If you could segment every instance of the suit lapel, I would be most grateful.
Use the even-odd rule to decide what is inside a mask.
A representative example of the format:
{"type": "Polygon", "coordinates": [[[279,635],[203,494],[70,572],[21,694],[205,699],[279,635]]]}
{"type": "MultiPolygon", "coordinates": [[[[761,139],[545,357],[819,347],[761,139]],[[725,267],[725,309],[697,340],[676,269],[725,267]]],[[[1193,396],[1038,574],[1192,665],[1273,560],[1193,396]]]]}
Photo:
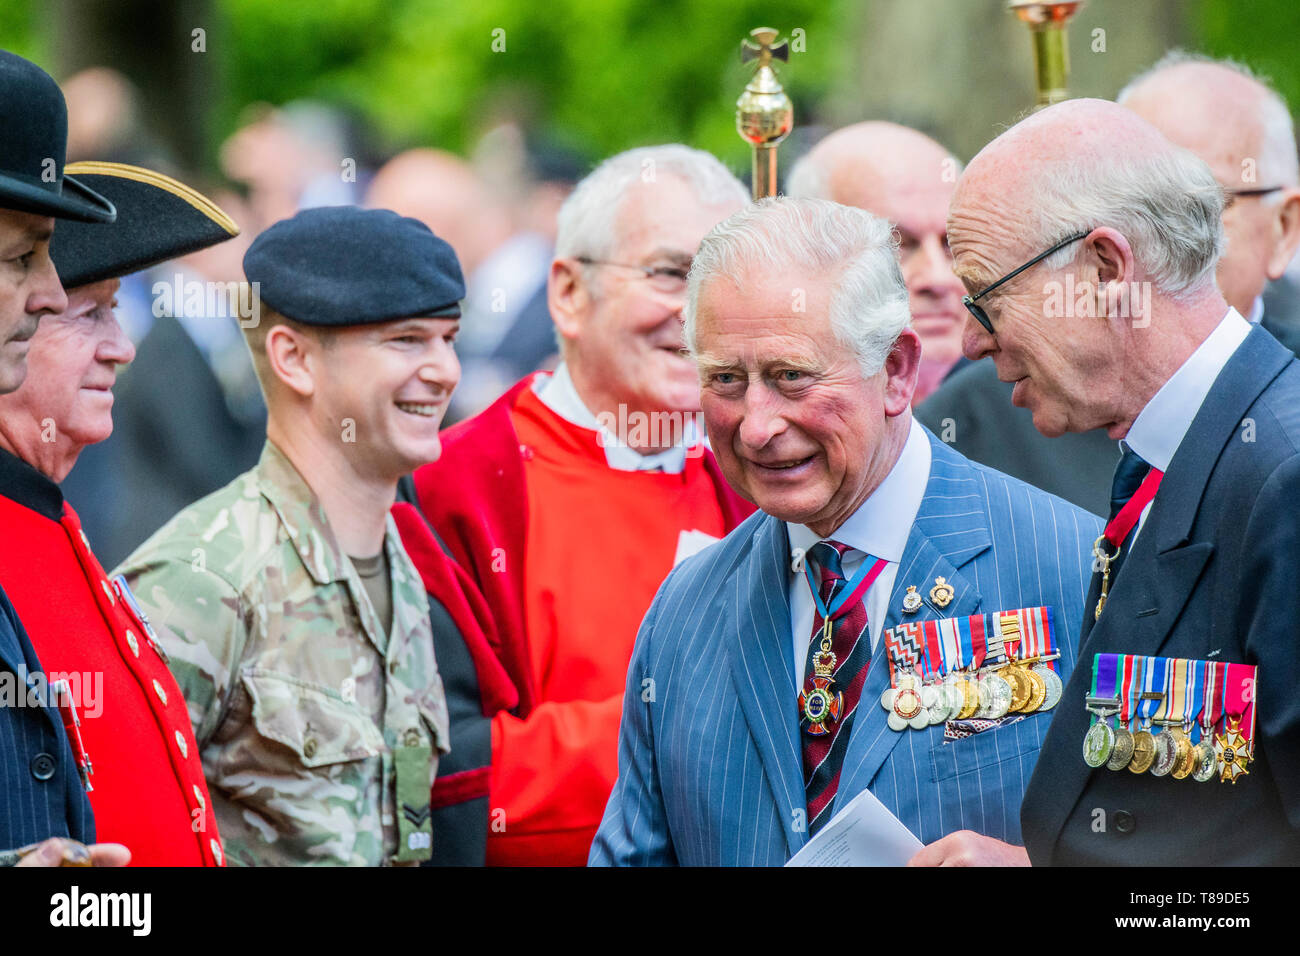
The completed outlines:
{"type": "Polygon", "coordinates": [[[766,516],[754,537],[754,544],[747,556],[738,563],[728,582],[730,593],[731,639],[736,643],[731,657],[733,681],[779,815],[788,823],[783,827],[791,856],[806,842],[806,831],[794,832],[791,813],[806,806],[798,732],[786,568],[789,560],[789,546],[784,522],[766,516]]]}
{"type": "MultiPolygon", "coordinates": [[[[966,462],[931,436],[932,456],[931,475],[899,567],[890,596],[884,630],[901,623],[944,617],[960,618],[981,612],[982,596],[961,568],[993,544],[983,498],[977,491],[976,475],[966,462]],[[955,591],[952,603],[939,611],[926,603],[918,613],[904,616],[901,609],[906,588],[913,585],[926,600],[937,576],[945,578],[955,591]]],[[[836,811],[868,786],[905,733],[888,729],[886,713],[878,701],[889,684],[889,669],[883,633],[875,648],[846,755],[835,806],[836,811]]]]}

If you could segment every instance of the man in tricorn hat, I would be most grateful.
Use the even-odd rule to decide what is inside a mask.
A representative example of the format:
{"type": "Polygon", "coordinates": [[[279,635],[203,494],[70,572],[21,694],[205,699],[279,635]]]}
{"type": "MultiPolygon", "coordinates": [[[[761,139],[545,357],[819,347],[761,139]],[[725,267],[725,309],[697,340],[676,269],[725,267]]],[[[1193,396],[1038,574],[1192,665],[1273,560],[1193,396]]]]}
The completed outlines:
{"type": "Polygon", "coordinates": [[[113,387],[118,366],[131,362],[135,350],[113,311],[121,275],[227,240],[239,232],[234,222],[205,197],[176,180],[147,169],[113,163],[77,163],[68,168],[117,207],[117,221],[109,225],[61,224],[50,246],[50,255],[67,291],[67,308],[45,318],[31,341],[28,378],[18,390],[0,397],[0,540],[23,541],[22,551],[0,549],[0,576],[51,679],[66,678],[82,724],[72,746],[89,791],[99,836],[130,846],[134,865],[221,865],[223,854],[183,696],[159,651],[151,627],[137,613],[124,581],[108,579],[60,486],[84,448],[107,438],[113,429],[113,387]]]}
{"type": "Polygon", "coordinates": [[[460,371],[453,348],[465,288],[455,253],[422,224],[387,210],[330,207],[305,210],[272,226],[254,241],[243,261],[256,292],[261,314],[244,330],[268,407],[267,443],[258,466],[180,513],[128,557],[121,571],[154,623],[186,699],[230,864],[382,865],[419,862],[431,856],[430,790],[440,755],[448,750],[448,719],[424,589],[389,515],[400,478],[440,455],[439,425],[460,371]]]}
{"type": "MultiPolygon", "coordinates": [[[[0,51],[0,204],[0,393],[11,392],[24,382],[29,344],[43,317],[63,310],[68,303],[48,253],[56,218],[111,223],[116,215],[112,204],[63,172],[67,124],[66,104],[56,82],[39,67],[9,52],[0,51]]],[[[96,837],[92,812],[81,783],[56,701],[47,692],[46,674],[7,596],[0,590],[0,812],[0,866],[24,856],[27,863],[57,865],[71,854],[99,865],[122,865],[130,856],[124,847],[113,845],[74,847],[66,839],[88,843],[96,837]]],[[[15,544],[6,537],[0,548],[9,549],[15,544]]]]}

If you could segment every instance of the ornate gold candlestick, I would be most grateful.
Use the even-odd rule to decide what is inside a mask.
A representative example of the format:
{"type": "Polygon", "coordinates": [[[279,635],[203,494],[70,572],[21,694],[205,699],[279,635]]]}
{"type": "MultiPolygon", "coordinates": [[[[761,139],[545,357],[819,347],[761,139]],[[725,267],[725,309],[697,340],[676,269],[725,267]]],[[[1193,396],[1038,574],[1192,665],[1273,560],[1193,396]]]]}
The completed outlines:
{"type": "Polygon", "coordinates": [[[753,148],[752,196],[755,200],[777,194],[777,147],[793,128],[793,108],[780,83],[772,66],[773,57],[788,62],[789,44],[784,41],[774,46],[779,31],[769,28],[758,28],[750,32],[751,40],[742,41],[741,48],[742,63],[757,58],[757,70],[737,102],[736,124],[738,132],[753,148]]]}
{"type": "Polygon", "coordinates": [[[1039,108],[1067,99],[1069,94],[1067,88],[1069,65],[1066,25],[1083,4],[1083,0],[1011,0],[1008,6],[1032,30],[1037,91],[1037,104],[1039,108]]]}

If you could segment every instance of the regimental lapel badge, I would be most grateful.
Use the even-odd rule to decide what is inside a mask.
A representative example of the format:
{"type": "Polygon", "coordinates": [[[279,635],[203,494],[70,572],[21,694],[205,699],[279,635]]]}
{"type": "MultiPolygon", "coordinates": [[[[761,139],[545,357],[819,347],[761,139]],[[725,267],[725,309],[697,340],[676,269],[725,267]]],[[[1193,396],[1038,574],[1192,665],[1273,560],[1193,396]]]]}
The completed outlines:
{"type": "Polygon", "coordinates": [[[905,594],[902,600],[902,609],[904,614],[912,614],[916,612],[921,608],[923,601],[916,586],[908,586],[905,594]]]}
{"type": "Polygon", "coordinates": [[[946,580],[946,578],[940,576],[936,578],[935,584],[931,589],[929,593],[930,598],[934,605],[940,609],[945,608],[951,603],[955,595],[955,590],[946,580]]]}

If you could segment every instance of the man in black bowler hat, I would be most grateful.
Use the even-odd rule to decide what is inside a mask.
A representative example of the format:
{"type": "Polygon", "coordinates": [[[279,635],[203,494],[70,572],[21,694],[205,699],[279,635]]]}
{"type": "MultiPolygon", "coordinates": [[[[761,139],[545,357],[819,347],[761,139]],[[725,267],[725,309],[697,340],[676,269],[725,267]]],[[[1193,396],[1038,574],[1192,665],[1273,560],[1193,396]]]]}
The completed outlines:
{"type": "MultiPolygon", "coordinates": [[[[111,203],[63,172],[67,125],[66,104],[56,82],[39,67],[5,50],[0,53],[0,393],[16,390],[25,379],[28,345],[43,316],[62,311],[68,302],[48,253],[56,218],[108,223],[117,215],[111,203]]],[[[7,597],[0,590],[0,865],[55,865],[68,860],[104,865],[123,865],[130,855],[121,845],[80,846],[67,840],[92,843],[95,833],[91,809],[76,768],[57,701],[48,692],[48,681],[22,624],[7,597]]]]}

